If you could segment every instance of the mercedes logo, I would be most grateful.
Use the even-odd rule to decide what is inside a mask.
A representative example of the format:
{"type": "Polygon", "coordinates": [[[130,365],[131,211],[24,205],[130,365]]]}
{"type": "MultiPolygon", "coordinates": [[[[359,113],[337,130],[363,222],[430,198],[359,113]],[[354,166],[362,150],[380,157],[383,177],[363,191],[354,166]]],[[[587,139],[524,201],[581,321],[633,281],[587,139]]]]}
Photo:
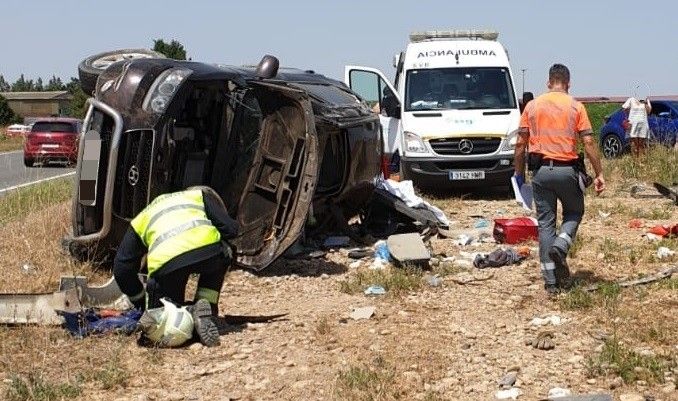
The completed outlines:
{"type": "Polygon", "coordinates": [[[132,165],[128,172],[128,181],[131,186],[135,186],[138,182],[140,177],[139,169],[135,166],[137,165],[132,165]]]}
{"type": "Polygon", "coordinates": [[[459,143],[458,145],[459,151],[463,154],[470,154],[473,150],[473,144],[470,140],[466,139],[462,139],[459,143]]]}

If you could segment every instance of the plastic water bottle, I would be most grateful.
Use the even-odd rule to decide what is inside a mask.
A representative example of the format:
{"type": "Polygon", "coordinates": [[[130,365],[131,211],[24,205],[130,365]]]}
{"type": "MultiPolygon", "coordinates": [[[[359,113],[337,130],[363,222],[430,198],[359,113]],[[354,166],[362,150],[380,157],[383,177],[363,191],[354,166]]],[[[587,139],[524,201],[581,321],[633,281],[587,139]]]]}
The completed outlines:
{"type": "Polygon", "coordinates": [[[378,241],[375,245],[375,259],[380,259],[384,261],[389,261],[390,257],[390,253],[386,241],[380,240],[382,241],[378,241]]]}

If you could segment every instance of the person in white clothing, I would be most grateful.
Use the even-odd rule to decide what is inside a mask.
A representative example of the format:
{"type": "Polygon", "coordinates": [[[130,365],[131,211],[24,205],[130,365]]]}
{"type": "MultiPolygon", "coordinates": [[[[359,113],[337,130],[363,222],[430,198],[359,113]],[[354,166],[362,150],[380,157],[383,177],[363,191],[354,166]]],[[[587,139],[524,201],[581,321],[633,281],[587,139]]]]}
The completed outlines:
{"type": "Polygon", "coordinates": [[[639,100],[634,97],[629,97],[622,106],[627,115],[630,126],[629,136],[631,140],[632,150],[632,154],[636,157],[640,155],[644,151],[645,145],[649,135],[648,115],[651,111],[651,104],[648,97],[644,100],[639,100]]]}

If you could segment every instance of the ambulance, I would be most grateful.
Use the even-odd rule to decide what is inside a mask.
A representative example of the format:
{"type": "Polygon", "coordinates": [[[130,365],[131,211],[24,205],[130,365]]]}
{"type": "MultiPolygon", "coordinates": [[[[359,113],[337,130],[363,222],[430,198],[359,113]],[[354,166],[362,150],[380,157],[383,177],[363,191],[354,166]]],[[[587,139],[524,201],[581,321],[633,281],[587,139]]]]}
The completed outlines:
{"type": "Polygon", "coordinates": [[[419,188],[478,188],[510,185],[510,178],[513,173],[513,156],[519,127],[520,107],[507,51],[498,40],[498,32],[485,30],[450,30],[417,32],[411,33],[406,50],[396,55],[393,64],[396,69],[395,82],[391,83],[380,70],[359,66],[347,66],[345,70],[345,82],[379,114],[383,132],[385,163],[390,165],[390,171],[400,170],[401,179],[411,179],[419,188]]]}

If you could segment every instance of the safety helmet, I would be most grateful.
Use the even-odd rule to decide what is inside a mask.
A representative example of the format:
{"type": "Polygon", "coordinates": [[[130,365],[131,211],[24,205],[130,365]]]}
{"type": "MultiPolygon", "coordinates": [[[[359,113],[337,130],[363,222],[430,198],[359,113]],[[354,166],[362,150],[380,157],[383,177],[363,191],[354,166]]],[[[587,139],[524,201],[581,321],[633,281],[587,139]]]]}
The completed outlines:
{"type": "Polygon", "coordinates": [[[147,338],[161,347],[176,347],[181,345],[191,338],[194,326],[194,322],[191,313],[184,307],[178,307],[164,298],[160,300],[164,306],[160,308],[151,309],[146,311],[138,323],[147,338]]]}

